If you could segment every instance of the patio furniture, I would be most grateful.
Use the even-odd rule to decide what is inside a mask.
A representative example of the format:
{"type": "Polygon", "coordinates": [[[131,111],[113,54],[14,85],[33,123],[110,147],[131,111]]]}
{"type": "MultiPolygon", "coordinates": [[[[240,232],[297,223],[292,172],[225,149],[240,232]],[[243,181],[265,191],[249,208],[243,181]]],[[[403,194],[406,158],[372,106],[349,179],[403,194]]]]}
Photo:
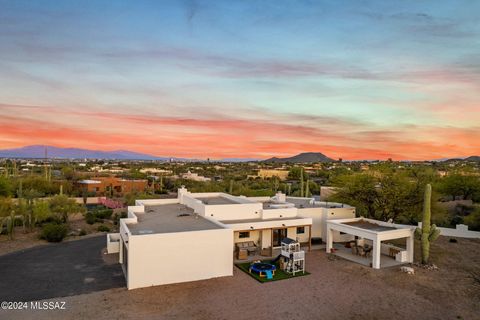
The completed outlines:
{"type": "Polygon", "coordinates": [[[261,249],[261,256],[263,256],[267,257],[271,256],[271,247],[267,247],[269,248],[265,248],[261,249]]]}
{"type": "Polygon", "coordinates": [[[352,249],[352,254],[357,255],[358,255],[358,250],[357,246],[355,242],[351,242],[350,245],[351,251],[352,249]]]}
{"type": "Polygon", "coordinates": [[[244,260],[248,259],[248,250],[241,248],[243,249],[238,249],[237,259],[240,260],[244,260]]]}
{"type": "Polygon", "coordinates": [[[373,249],[374,248],[370,246],[365,248],[364,249],[364,256],[367,257],[371,256],[371,254],[373,249]]]}
{"type": "Polygon", "coordinates": [[[245,242],[241,242],[236,244],[237,248],[237,250],[244,249],[248,251],[248,254],[255,254],[257,251],[257,247],[254,241],[249,241],[245,242]]]}
{"type": "Polygon", "coordinates": [[[362,246],[357,246],[357,254],[360,256],[364,256],[364,247],[362,246]]]}
{"type": "Polygon", "coordinates": [[[397,257],[396,256],[400,251],[399,249],[390,247],[389,250],[389,256],[393,258],[397,257]]]}

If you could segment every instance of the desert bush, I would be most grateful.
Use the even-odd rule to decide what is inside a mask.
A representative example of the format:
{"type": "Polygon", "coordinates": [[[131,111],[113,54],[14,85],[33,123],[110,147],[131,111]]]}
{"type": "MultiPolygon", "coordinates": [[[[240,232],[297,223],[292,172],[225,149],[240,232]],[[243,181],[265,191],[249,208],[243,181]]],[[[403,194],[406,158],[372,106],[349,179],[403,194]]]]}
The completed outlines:
{"type": "Polygon", "coordinates": [[[90,225],[95,223],[96,221],[96,216],[91,212],[87,212],[85,215],[85,219],[87,224],[91,224],[90,225]]]}
{"type": "Polygon", "coordinates": [[[113,213],[113,210],[111,209],[99,209],[101,210],[96,210],[94,211],[94,215],[99,219],[110,219],[113,213]]]}
{"type": "Polygon", "coordinates": [[[110,230],[111,229],[107,226],[105,225],[101,225],[99,226],[98,226],[97,230],[100,232],[109,232],[110,230]]]}
{"type": "Polygon", "coordinates": [[[61,224],[49,223],[50,224],[45,224],[42,229],[41,238],[42,239],[46,240],[49,242],[60,242],[66,237],[68,230],[67,226],[65,224],[61,224]]]}
{"type": "Polygon", "coordinates": [[[87,234],[86,230],[82,229],[81,229],[79,233],[79,236],[85,236],[87,234]]]}
{"type": "Polygon", "coordinates": [[[115,213],[115,214],[112,220],[113,220],[114,225],[118,225],[119,224],[119,220],[123,218],[127,218],[127,214],[126,212],[122,212],[119,214],[120,213],[115,213]]]}

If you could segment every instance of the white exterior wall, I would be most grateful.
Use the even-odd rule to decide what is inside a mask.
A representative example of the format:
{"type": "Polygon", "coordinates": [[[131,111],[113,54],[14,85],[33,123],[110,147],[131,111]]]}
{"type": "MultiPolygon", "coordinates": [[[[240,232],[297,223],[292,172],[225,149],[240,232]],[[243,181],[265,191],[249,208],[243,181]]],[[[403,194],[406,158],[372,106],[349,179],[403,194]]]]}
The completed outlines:
{"type": "MultiPolygon", "coordinates": [[[[302,208],[298,209],[299,216],[311,218],[313,223],[312,224],[312,237],[317,238],[321,238],[325,241],[326,240],[327,220],[344,219],[351,218],[355,218],[355,207],[337,208],[329,208],[315,207],[313,208],[302,208]]],[[[351,236],[347,235],[342,235],[338,232],[334,230],[333,235],[334,242],[350,241],[351,236]]]]}
{"type": "Polygon", "coordinates": [[[262,218],[263,219],[283,218],[292,217],[296,217],[298,212],[296,208],[282,208],[280,209],[263,209],[262,218]]]}
{"type": "Polygon", "coordinates": [[[244,203],[232,205],[230,204],[222,205],[205,205],[205,216],[213,218],[220,221],[225,220],[250,219],[255,219],[261,217],[262,209],[262,204],[258,203],[244,203]]]}
{"type": "Polygon", "coordinates": [[[261,246],[262,244],[262,249],[271,247],[272,243],[271,234],[271,230],[269,229],[265,229],[267,230],[261,230],[262,234],[261,238],[262,240],[261,246]]]}
{"type": "Polygon", "coordinates": [[[211,230],[143,235],[130,235],[128,245],[129,253],[127,283],[128,289],[132,289],[151,286],[192,281],[233,275],[232,249],[233,245],[233,231],[228,229],[211,230]]]}
{"type": "MultiPolygon", "coordinates": [[[[324,212],[325,214],[325,219],[322,228],[323,226],[322,234],[326,234],[327,226],[326,221],[331,220],[344,219],[355,218],[355,208],[350,207],[348,208],[326,208],[324,212]]],[[[349,241],[353,239],[352,235],[346,234],[343,235],[336,231],[333,231],[333,242],[342,242],[349,241]]]]}
{"type": "MultiPolygon", "coordinates": [[[[463,224],[457,224],[455,229],[451,228],[438,227],[436,228],[440,230],[440,235],[445,236],[455,237],[470,238],[479,238],[480,240],[480,232],[478,231],[474,231],[468,230],[468,226],[463,224]]],[[[423,222],[419,222],[417,227],[421,228],[423,222]]]]}
{"type": "Polygon", "coordinates": [[[318,238],[322,238],[324,226],[324,219],[325,215],[324,212],[324,208],[320,208],[318,207],[316,208],[304,208],[298,209],[298,212],[299,216],[309,218],[313,219],[312,220],[312,237],[318,238]]]}

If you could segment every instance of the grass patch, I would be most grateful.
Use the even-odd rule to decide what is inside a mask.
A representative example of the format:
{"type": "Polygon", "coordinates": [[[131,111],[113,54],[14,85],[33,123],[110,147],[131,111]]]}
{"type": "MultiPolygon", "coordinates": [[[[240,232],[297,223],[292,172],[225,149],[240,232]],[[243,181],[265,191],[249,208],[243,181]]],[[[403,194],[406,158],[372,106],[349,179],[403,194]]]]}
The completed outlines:
{"type": "Polygon", "coordinates": [[[300,272],[295,274],[295,276],[291,274],[287,273],[280,269],[279,264],[277,263],[272,263],[271,261],[267,260],[266,261],[262,261],[262,262],[267,263],[271,263],[275,265],[277,269],[276,268],[275,274],[272,279],[268,279],[265,277],[260,277],[257,273],[253,272],[251,273],[249,272],[249,268],[251,264],[250,262],[236,264],[237,267],[249,275],[253,278],[262,283],[295,278],[311,274],[306,271],[304,273],[300,272]]]}

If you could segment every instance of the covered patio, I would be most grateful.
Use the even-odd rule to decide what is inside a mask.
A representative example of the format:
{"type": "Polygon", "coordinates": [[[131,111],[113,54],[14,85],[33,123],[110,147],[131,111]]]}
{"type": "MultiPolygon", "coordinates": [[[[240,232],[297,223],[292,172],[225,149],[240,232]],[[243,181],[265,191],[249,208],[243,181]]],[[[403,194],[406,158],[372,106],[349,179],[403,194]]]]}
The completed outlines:
{"type": "Polygon", "coordinates": [[[414,238],[414,233],[415,227],[394,224],[371,219],[361,218],[354,218],[350,219],[344,219],[327,221],[327,239],[326,252],[335,254],[348,260],[370,266],[375,269],[413,262],[414,238]],[[343,233],[353,235],[356,239],[347,245],[333,244],[333,230],[343,233]],[[386,243],[387,240],[404,239],[406,242],[405,249],[392,244],[386,243]]]}
{"type": "Polygon", "coordinates": [[[280,220],[274,219],[258,219],[247,221],[221,221],[234,231],[234,247],[235,261],[245,261],[266,259],[277,256],[280,252],[281,240],[288,237],[297,240],[305,250],[311,250],[311,243],[312,227],[310,218],[285,218],[280,220]]]}

